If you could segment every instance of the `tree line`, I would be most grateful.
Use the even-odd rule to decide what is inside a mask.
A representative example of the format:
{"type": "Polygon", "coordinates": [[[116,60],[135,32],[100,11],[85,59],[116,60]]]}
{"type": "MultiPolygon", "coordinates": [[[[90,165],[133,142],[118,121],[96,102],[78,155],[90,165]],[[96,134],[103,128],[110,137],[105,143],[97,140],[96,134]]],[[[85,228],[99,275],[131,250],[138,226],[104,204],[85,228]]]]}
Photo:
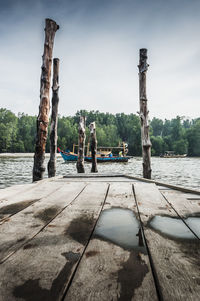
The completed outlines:
{"type": "MultiPolygon", "coordinates": [[[[119,113],[117,114],[104,113],[97,111],[90,111],[80,110],[73,116],[59,116],[58,121],[58,146],[63,150],[68,149],[72,150],[73,143],[77,144],[78,138],[78,129],[79,117],[82,115],[87,117],[87,125],[95,120],[96,127],[98,146],[118,146],[121,141],[128,142],[129,155],[141,156],[141,132],[139,115],[119,113]]],[[[153,118],[150,123],[150,134],[152,146],[152,155],[158,156],[166,151],[172,150],[177,154],[188,154],[188,156],[200,156],[200,118],[193,119],[191,120],[178,116],[170,120],[165,119],[164,121],[158,118],[153,118]]],[[[35,148],[36,124],[36,116],[32,116],[22,113],[15,114],[9,110],[2,108],[0,110],[0,152],[34,152],[35,148]]],[[[88,143],[89,135],[89,130],[87,126],[86,131],[86,144],[88,143]]],[[[49,139],[47,139],[46,151],[49,152],[49,139]]]]}

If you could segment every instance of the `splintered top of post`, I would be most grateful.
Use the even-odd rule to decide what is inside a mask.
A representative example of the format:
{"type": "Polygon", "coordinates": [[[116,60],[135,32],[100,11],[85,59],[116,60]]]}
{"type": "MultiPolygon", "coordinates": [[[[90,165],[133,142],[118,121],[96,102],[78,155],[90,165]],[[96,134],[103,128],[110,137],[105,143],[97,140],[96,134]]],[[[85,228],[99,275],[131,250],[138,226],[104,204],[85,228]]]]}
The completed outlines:
{"type": "Polygon", "coordinates": [[[94,133],[95,129],[96,131],[96,127],[95,122],[91,122],[93,123],[90,123],[89,127],[90,131],[91,134],[94,133]]]}
{"type": "Polygon", "coordinates": [[[145,48],[141,48],[140,51],[140,58],[138,67],[140,72],[143,73],[141,72],[146,72],[148,68],[149,65],[147,63],[147,49],[145,48]]]}
{"type": "Polygon", "coordinates": [[[45,20],[46,27],[53,27],[55,31],[59,29],[59,26],[54,20],[47,18],[45,20]]]}
{"type": "Polygon", "coordinates": [[[140,48],[140,59],[143,58],[143,59],[147,59],[147,49],[146,48],[142,48],[141,50],[140,48]]]}
{"type": "Polygon", "coordinates": [[[79,126],[79,130],[83,130],[81,131],[85,132],[86,120],[86,116],[80,116],[79,126]]]}

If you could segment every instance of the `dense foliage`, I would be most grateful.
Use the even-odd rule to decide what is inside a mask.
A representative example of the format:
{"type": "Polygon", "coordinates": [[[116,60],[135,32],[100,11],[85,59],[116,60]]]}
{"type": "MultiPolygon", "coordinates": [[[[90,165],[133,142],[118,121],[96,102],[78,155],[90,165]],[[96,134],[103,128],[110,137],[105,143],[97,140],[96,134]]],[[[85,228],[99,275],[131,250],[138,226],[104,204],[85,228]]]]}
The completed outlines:
{"type": "MultiPolygon", "coordinates": [[[[78,126],[79,116],[83,115],[87,116],[87,124],[96,120],[98,146],[116,146],[123,141],[127,142],[129,146],[129,155],[141,156],[140,120],[138,116],[133,114],[126,114],[122,113],[114,115],[109,113],[103,113],[96,111],[78,111],[75,116],[63,117],[59,116],[58,125],[58,146],[62,149],[72,149],[73,143],[77,143],[78,137],[78,126]]],[[[200,156],[200,118],[192,120],[184,119],[178,116],[171,120],[162,120],[157,118],[153,118],[150,124],[150,131],[152,146],[152,154],[157,156],[168,150],[172,150],[178,154],[182,154],[186,153],[190,156],[200,156]]],[[[23,113],[16,115],[10,111],[2,108],[0,111],[0,152],[34,152],[36,129],[36,116],[29,116],[23,113]]],[[[86,143],[88,142],[89,130],[86,129],[87,138],[86,143]]],[[[47,141],[47,153],[49,150],[49,141],[47,141]]]]}

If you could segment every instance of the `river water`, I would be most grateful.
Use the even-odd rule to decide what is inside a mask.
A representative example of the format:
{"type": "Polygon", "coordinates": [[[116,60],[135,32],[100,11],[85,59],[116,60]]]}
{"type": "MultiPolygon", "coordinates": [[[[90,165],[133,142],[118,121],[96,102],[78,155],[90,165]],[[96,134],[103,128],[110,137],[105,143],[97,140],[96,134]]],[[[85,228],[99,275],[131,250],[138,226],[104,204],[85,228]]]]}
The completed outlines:
{"type": "MultiPolygon", "coordinates": [[[[168,158],[152,157],[151,164],[152,162],[152,179],[155,180],[166,183],[200,190],[200,158],[168,158]]],[[[17,184],[32,183],[33,154],[0,154],[0,188],[3,188],[17,184]]],[[[130,175],[142,177],[142,157],[135,157],[130,159],[128,163],[110,163],[98,164],[98,169],[99,173],[110,173],[108,174],[117,173],[130,174],[130,175]]],[[[58,155],[57,164],[57,175],[77,174],[76,163],[71,162],[69,163],[64,163],[60,155],[58,155]]],[[[90,173],[91,164],[86,162],[85,167],[87,173],[90,173]]],[[[50,156],[47,153],[45,161],[46,166],[50,156]]],[[[47,177],[47,171],[44,176],[47,177]]]]}

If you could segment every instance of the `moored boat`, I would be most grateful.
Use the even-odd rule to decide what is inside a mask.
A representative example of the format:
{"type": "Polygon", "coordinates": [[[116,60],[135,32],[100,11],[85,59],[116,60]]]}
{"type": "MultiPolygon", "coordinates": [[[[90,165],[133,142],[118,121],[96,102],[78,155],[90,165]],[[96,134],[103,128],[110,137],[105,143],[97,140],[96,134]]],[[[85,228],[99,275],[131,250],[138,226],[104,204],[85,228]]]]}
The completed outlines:
{"type": "Polygon", "coordinates": [[[176,155],[174,151],[164,151],[166,152],[162,155],[160,155],[160,157],[165,158],[184,158],[188,155],[186,154],[181,154],[183,155],[177,154],[176,155]]]}
{"type": "MultiPolygon", "coordinates": [[[[124,146],[123,144],[123,147],[99,147],[97,153],[97,161],[98,163],[109,162],[128,162],[129,159],[133,157],[129,156],[126,155],[127,151],[126,145],[124,146]],[[112,154],[112,149],[123,149],[123,153],[122,151],[119,152],[119,156],[115,155],[112,154]]],[[[59,152],[64,160],[65,161],[77,161],[78,157],[78,156],[74,151],[76,145],[73,145],[73,150],[72,152],[68,150],[66,151],[64,151],[59,148],[58,149],[59,152]]],[[[92,160],[91,154],[89,152],[89,146],[86,148],[88,148],[87,153],[84,158],[86,162],[91,162],[92,160]]]]}

